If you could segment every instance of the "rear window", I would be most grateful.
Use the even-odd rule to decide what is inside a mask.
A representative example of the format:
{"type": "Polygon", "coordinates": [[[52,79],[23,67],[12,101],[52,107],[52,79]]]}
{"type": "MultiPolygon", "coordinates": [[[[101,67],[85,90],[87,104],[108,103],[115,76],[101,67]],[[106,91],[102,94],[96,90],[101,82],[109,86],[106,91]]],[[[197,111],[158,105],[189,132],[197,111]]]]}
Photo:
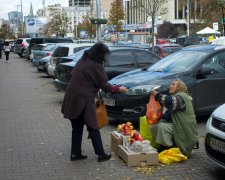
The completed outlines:
{"type": "Polygon", "coordinates": [[[69,48],[67,47],[60,47],[56,48],[56,49],[53,54],[52,56],[55,57],[63,57],[68,56],[69,50],[69,48]]]}
{"type": "Polygon", "coordinates": [[[50,44],[46,46],[42,49],[45,51],[53,51],[58,47],[54,44],[50,44]]]}
{"type": "Polygon", "coordinates": [[[31,44],[42,44],[43,43],[43,39],[41,38],[32,38],[30,41],[31,44]]]}
{"type": "Polygon", "coordinates": [[[34,45],[32,48],[32,50],[42,50],[44,46],[42,45],[34,45]]]}
{"type": "Polygon", "coordinates": [[[183,48],[181,47],[164,47],[163,50],[163,52],[172,53],[177,51],[183,48]]]}
{"type": "Polygon", "coordinates": [[[22,44],[23,40],[21,39],[17,40],[16,39],[16,44],[22,44]]]}

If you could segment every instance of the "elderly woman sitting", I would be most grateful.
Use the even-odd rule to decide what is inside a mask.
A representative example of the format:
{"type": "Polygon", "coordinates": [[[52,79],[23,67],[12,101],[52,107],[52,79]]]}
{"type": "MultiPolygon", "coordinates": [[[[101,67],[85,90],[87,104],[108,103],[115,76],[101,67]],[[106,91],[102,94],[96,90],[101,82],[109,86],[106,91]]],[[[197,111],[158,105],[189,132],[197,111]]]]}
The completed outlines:
{"type": "Polygon", "coordinates": [[[150,129],[156,142],[157,143],[165,147],[170,147],[177,146],[181,151],[181,152],[189,157],[194,146],[198,141],[198,136],[196,119],[193,108],[192,101],[191,103],[192,98],[188,94],[187,88],[184,82],[179,79],[176,79],[170,84],[169,89],[169,95],[160,94],[156,91],[151,91],[151,95],[155,96],[155,98],[161,105],[163,108],[167,109],[164,114],[162,119],[160,120],[158,124],[150,126],[150,129]]]}

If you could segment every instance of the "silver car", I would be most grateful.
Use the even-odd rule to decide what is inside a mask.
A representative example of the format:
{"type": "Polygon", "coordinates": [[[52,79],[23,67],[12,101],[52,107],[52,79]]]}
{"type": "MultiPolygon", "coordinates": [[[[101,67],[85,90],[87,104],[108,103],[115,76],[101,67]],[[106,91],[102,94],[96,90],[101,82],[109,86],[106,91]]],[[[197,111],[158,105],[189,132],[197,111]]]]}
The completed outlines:
{"type": "Polygon", "coordinates": [[[14,52],[20,56],[21,57],[22,57],[26,56],[27,52],[27,49],[29,45],[31,38],[21,38],[17,39],[14,45],[14,52]]]}
{"type": "Polygon", "coordinates": [[[211,115],[207,122],[206,129],[205,143],[205,147],[206,153],[211,160],[217,164],[225,168],[225,104],[219,106],[211,115]]]}

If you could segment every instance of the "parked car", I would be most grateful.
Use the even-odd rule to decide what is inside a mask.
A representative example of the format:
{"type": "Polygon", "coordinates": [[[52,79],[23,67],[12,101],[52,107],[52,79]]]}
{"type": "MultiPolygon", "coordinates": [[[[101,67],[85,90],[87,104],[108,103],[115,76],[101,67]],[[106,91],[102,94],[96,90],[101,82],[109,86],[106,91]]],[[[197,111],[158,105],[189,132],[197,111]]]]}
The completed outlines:
{"type": "Polygon", "coordinates": [[[38,63],[37,69],[39,72],[43,72],[47,74],[48,74],[47,70],[48,66],[50,63],[50,57],[52,56],[47,56],[45,57],[40,59],[38,63]]]}
{"type": "Polygon", "coordinates": [[[205,144],[205,148],[207,156],[214,162],[219,165],[225,168],[225,104],[224,104],[220,106],[212,113],[207,122],[206,129],[205,144]]]}
{"type": "Polygon", "coordinates": [[[215,39],[210,42],[210,44],[221,45],[225,45],[225,36],[221,36],[223,37],[217,38],[215,39]]]}
{"type": "Polygon", "coordinates": [[[27,51],[25,50],[28,48],[31,38],[20,38],[16,40],[14,47],[14,52],[20,56],[21,57],[27,56],[26,55],[27,51]]]}
{"type": "MultiPolygon", "coordinates": [[[[136,69],[141,68],[145,68],[153,64],[159,60],[161,58],[149,51],[139,48],[129,47],[113,46],[109,46],[110,54],[107,60],[104,64],[105,69],[108,77],[110,79],[123,73],[136,69]]],[[[57,75],[55,81],[54,79],[54,84],[56,88],[60,90],[65,91],[66,88],[70,80],[70,73],[77,62],[83,54],[82,50],[75,55],[75,58],[73,62],[65,63],[60,63],[58,66],[56,74],[57,75]]]]}
{"type": "Polygon", "coordinates": [[[168,55],[173,53],[183,48],[184,47],[178,44],[158,44],[150,48],[150,51],[156,54],[162,58],[168,56],[168,55]]]}
{"type": "MultiPolygon", "coordinates": [[[[28,55],[31,62],[33,61],[34,55],[35,52],[38,51],[42,50],[47,44],[36,44],[38,45],[34,45],[31,51],[31,54],[30,55],[26,54],[28,55]]],[[[27,57],[27,59],[28,59],[28,58],[27,57]]]]}
{"type": "Polygon", "coordinates": [[[28,54],[27,58],[30,59],[31,51],[32,50],[34,45],[38,44],[53,43],[74,43],[72,39],[70,38],[52,38],[42,37],[38,37],[36,38],[31,38],[29,47],[28,48],[28,54]]]}
{"type": "Polygon", "coordinates": [[[83,43],[79,44],[63,43],[64,44],[59,44],[58,46],[53,53],[50,59],[50,64],[48,66],[47,70],[49,75],[55,79],[56,75],[55,72],[56,74],[55,70],[57,62],[57,58],[62,57],[66,57],[71,55],[87,47],[89,47],[93,46],[93,43],[83,43]]]}
{"type": "Polygon", "coordinates": [[[196,115],[207,115],[220,105],[225,102],[225,51],[225,47],[221,46],[205,45],[196,45],[192,46],[186,47],[162,59],[149,68],[134,70],[116,77],[108,81],[112,84],[116,84],[121,86],[125,86],[129,88],[129,92],[125,94],[112,94],[101,92],[106,104],[108,115],[113,118],[131,120],[138,120],[140,116],[144,116],[146,113],[146,105],[149,99],[149,95],[152,88],[159,87],[158,92],[167,92],[169,85],[174,79],[179,78],[185,82],[188,88],[189,92],[193,99],[193,104],[196,115]]]}
{"type": "Polygon", "coordinates": [[[202,44],[202,37],[200,36],[180,36],[182,37],[177,37],[176,40],[176,44],[179,44],[183,46],[195,45],[202,44]]]}
{"type": "Polygon", "coordinates": [[[57,44],[41,44],[37,46],[42,46],[42,48],[38,50],[33,51],[32,49],[32,52],[33,56],[32,63],[34,66],[38,66],[39,62],[40,59],[47,56],[51,56],[57,47],[58,47],[57,44]]]}

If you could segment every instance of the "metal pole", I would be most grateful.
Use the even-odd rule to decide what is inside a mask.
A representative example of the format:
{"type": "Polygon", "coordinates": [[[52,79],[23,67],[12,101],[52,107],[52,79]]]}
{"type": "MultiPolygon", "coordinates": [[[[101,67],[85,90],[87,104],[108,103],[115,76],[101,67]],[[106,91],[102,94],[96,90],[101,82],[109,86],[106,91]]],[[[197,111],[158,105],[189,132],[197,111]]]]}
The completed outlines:
{"type": "Polygon", "coordinates": [[[190,34],[189,30],[190,26],[190,14],[189,10],[190,4],[190,0],[187,0],[187,12],[186,10],[187,14],[187,36],[191,35],[190,34]]]}
{"type": "MultiPolygon", "coordinates": [[[[100,4],[100,0],[96,0],[96,14],[97,18],[101,18],[101,13],[100,4]]],[[[99,41],[100,41],[101,37],[101,24],[97,24],[96,36],[96,40],[99,41]]]]}

